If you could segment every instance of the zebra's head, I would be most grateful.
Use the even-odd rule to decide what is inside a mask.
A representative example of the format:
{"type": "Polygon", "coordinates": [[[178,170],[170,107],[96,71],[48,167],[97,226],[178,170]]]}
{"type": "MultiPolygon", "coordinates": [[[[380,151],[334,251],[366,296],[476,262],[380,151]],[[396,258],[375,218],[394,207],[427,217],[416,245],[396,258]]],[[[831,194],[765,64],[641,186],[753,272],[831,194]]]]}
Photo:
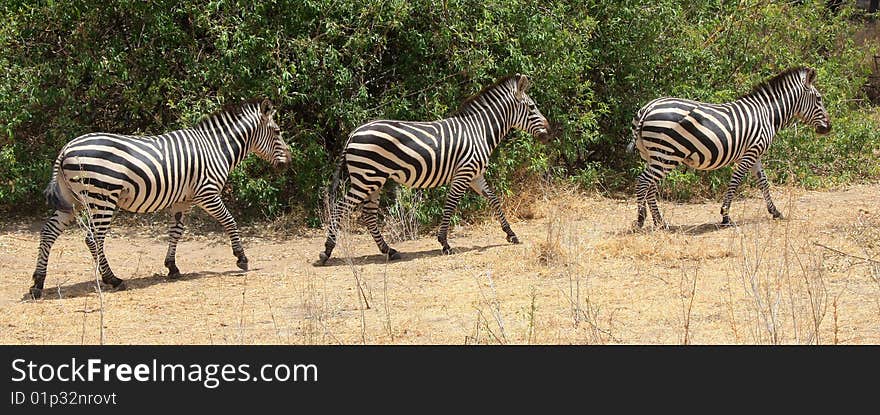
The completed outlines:
{"type": "Polygon", "coordinates": [[[280,167],[287,164],[291,161],[291,154],[288,146],[282,138],[280,128],[273,118],[276,111],[272,103],[269,99],[264,99],[259,106],[259,120],[257,128],[254,135],[253,148],[254,153],[271,164],[275,167],[280,167]]]}
{"type": "Polygon", "coordinates": [[[815,128],[817,133],[823,135],[831,132],[831,124],[829,116],[824,106],[821,93],[816,88],[814,84],[816,77],[816,70],[812,68],[806,68],[803,77],[804,92],[796,107],[795,116],[805,123],[815,128]]]}
{"type": "Polygon", "coordinates": [[[535,103],[530,96],[526,93],[531,84],[530,80],[526,75],[516,74],[514,77],[514,89],[513,93],[515,102],[514,121],[514,127],[527,132],[537,138],[543,143],[547,144],[551,138],[549,122],[540,111],[535,103]]]}

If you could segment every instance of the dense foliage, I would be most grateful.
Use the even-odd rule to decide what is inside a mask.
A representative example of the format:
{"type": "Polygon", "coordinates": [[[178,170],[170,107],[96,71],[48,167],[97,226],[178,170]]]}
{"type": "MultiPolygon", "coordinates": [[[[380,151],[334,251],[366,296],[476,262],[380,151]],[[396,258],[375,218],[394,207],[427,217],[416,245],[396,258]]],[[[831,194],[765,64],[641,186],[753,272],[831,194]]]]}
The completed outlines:
{"type": "MultiPolygon", "coordinates": [[[[878,134],[862,92],[872,68],[873,45],[856,43],[855,34],[864,24],[855,10],[826,11],[824,1],[786,2],[753,1],[601,1],[445,0],[322,0],[210,1],[74,1],[4,2],[0,24],[0,210],[44,209],[40,192],[50,176],[51,163],[64,142],[91,131],[152,134],[189,126],[221,105],[257,96],[271,97],[279,109],[278,120],[294,154],[292,166],[278,175],[264,162],[251,157],[231,175],[227,198],[233,208],[259,218],[289,212],[313,218],[336,157],[350,129],[377,117],[427,121],[451,114],[462,100],[503,75],[519,72],[533,77],[531,95],[548,118],[564,127],[556,144],[544,147],[526,134],[516,133],[496,151],[489,182],[507,195],[526,177],[543,175],[593,188],[629,191],[641,164],[637,156],[625,152],[632,113],[656,96],[673,95],[708,101],[728,101],[747,92],[753,85],[792,65],[810,65],[819,69],[819,83],[834,122],[835,134],[823,139],[803,128],[789,128],[779,137],[765,163],[772,178],[814,186],[877,177],[878,134]]],[[[666,179],[665,196],[686,198],[698,193],[713,194],[725,185],[730,170],[708,173],[679,170],[666,179]]],[[[427,193],[420,217],[436,221],[444,193],[442,189],[427,193]]],[[[484,201],[472,196],[464,201],[464,212],[484,207],[484,201]]]]}

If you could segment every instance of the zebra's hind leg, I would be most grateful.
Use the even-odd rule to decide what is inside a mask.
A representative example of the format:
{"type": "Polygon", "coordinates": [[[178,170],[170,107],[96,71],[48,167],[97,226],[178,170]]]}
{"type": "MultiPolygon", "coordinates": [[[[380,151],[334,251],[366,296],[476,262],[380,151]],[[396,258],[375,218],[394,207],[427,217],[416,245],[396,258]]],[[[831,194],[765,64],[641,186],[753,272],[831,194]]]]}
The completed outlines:
{"type": "Polygon", "coordinates": [[[337,201],[331,209],[328,228],[328,235],[325,244],[325,250],[319,253],[319,260],[318,264],[324,265],[330,257],[336,245],[340,221],[342,217],[348,218],[352,210],[364,201],[364,196],[357,190],[350,188],[344,197],[337,201]]]}
{"type": "Polygon", "coordinates": [[[237,258],[237,265],[240,270],[248,271],[248,259],[246,256],[242,245],[238,228],[234,218],[225,206],[218,194],[214,194],[198,201],[198,205],[208,213],[223,226],[230,240],[234,256],[237,258]]]}
{"type": "Polygon", "coordinates": [[[47,266],[50,252],[53,245],[59,235],[76,220],[74,212],[67,212],[56,210],[43,226],[40,235],[40,242],[37,263],[33,276],[33,286],[29,289],[29,294],[32,298],[37,299],[41,297],[47,272],[47,266]]]}
{"type": "Polygon", "coordinates": [[[637,218],[633,225],[637,229],[642,228],[647,215],[647,196],[654,184],[650,175],[649,175],[647,169],[638,176],[636,188],[636,197],[638,209],[637,218]]]}
{"type": "Polygon", "coordinates": [[[440,226],[438,232],[438,242],[443,246],[441,250],[443,254],[451,254],[451,249],[447,241],[449,223],[452,215],[456,208],[460,199],[468,188],[472,178],[465,176],[460,176],[453,179],[449,187],[440,226]]]}
{"type": "Polygon", "coordinates": [[[85,238],[85,242],[89,249],[98,268],[103,283],[107,284],[118,290],[123,290],[126,288],[124,281],[115,276],[110,267],[105,254],[104,247],[105,237],[115,212],[115,207],[94,204],[90,203],[88,211],[89,217],[91,223],[87,224],[87,234],[85,238]]]}
{"type": "Polygon", "coordinates": [[[507,241],[514,244],[518,244],[520,243],[516,235],[512,230],[504,214],[499,200],[493,191],[488,185],[483,175],[480,175],[473,179],[470,184],[471,188],[479,194],[485,197],[489,200],[502,227],[502,229],[507,235],[507,241]]]}
{"type": "Polygon", "coordinates": [[[656,228],[664,229],[665,230],[669,228],[667,224],[663,219],[658,206],[657,199],[658,194],[659,190],[658,188],[658,184],[655,182],[650,188],[647,195],[647,202],[650,208],[651,213],[654,224],[656,228]]]}
{"type": "Polygon", "coordinates": [[[774,219],[782,219],[783,217],[782,213],[777,209],[772,200],[769,189],[769,182],[765,173],[760,158],[752,168],[752,172],[758,181],[759,186],[762,192],[768,211],[774,219]]]}
{"type": "Polygon", "coordinates": [[[172,213],[174,221],[169,231],[169,245],[164,263],[164,264],[169,271],[167,276],[172,279],[180,278],[181,274],[176,264],[176,248],[179,240],[185,230],[184,221],[184,215],[189,206],[174,206],[172,209],[172,213]]]}
{"type": "Polygon", "coordinates": [[[729,211],[732,200],[739,186],[747,174],[756,162],[757,158],[754,154],[746,154],[742,159],[733,174],[730,182],[724,196],[721,208],[722,221],[720,225],[728,226],[733,225],[729,216],[729,211]]]}
{"type": "Polygon", "coordinates": [[[368,200],[363,207],[363,219],[370,233],[377,245],[381,253],[386,255],[388,260],[395,260],[400,259],[400,253],[388,245],[381,234],[378,224],[378,215],[380,190],[375,190],[370,196],[368,200]]]}
{"type": "Polygon", "coordinates": [[[646,204],[650,206],[652,218],[655,226],[666,230],[668,226],[663,219],[659,209],[657,201],[658,189],[658,183],[671,171],[678,166],[679,161],[664,159],[662,161],[652,158],[643,172],[639,175],[637,183],[636,190],[638,209],[638,214],[635,226],[637,228],[641,228],[647,215],[647,209],[646,204]]]}

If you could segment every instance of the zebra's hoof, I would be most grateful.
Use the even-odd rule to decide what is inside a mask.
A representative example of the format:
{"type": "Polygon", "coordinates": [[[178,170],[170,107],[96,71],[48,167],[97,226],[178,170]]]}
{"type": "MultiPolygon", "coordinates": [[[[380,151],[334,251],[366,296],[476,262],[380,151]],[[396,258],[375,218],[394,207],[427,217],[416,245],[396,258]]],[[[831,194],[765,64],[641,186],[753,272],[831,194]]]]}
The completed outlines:
{"type": "Polygon", "coordinates": [[[452,253],[451,248],[448,246],[444,246],[443,248],[442,246],[441,252],[445,255],[451,255],[452,253]]]}
{"type": "Polygon", "coordinates": [[[645,222],[637,220],[633,222],[632,227],[634,231],[642,230],[644,223],[645,222]]]}
{"type": "Polygon", "coordinates": [[[119,280],[118,284],[114,285],[113,286],[112,291],[125,291],[127,288],[127,286],[123,280],[119,280]]]}
{"type": "Polygon", "coordinates": [[[102,281],[103,283],[108,285],[115,289],[121,285],[123,284],[123,280],[111,274],[110,276],[106,277],[102,277],[102,281]]]}
{"type": "Polygon", "coordinates": [[[507,237],[507,241],[510,243],[515,244],[519,244],[520,242],[518,239],[516,235],[508,235],[507,237]]]}
{"type": "Polygon", "coordinates": [[[389,250],[386,255],[387,255],[387,259],[390,261],[395,260],[399,260],[401,257],[400,253],[394,249],[393,248],[389,248],[389,250]]]}
{"type": "Polygon", "coordinates": [[[174,263],[166,263],[165,265],[168,269],[169,271],[167,277],[170,279],[176,279],[181,277],[181,272],[180,274],[179,270],[174,263]]]}
{"type": "Polygon", "coordinates": [[[246,271],[248,270],[248,261],[246,257],[243,257],[238,260],[236,264],[241,270],[246,271]]]}
{"type": "Polygon", "coordinates": [[[321,265],[325,265],[328,260],[331,257],[325,252],[320,252],[319,255],[319,259],[318,264],[321,265]]]}
{"type": "Polygon", "coordinates": [[[776,219],[784,219],[784,217],[782,213],[778,211],[774,211],[776,212],[771,212],[773,218],[776,219]]]}
{"type": "Polygon", "coordinates": [[[728,216],[724,216],[720,224],[720,226],[733,226],[733,223],[728,216]]]}
{"type": "Polygon", "coordinates": [[[26,299],[30,299],[31,298],[36,299],[40,299],[42,295],[42,289],[40,289],[35,287],[31,287],[28,294],[26,295],[26,299]]]}

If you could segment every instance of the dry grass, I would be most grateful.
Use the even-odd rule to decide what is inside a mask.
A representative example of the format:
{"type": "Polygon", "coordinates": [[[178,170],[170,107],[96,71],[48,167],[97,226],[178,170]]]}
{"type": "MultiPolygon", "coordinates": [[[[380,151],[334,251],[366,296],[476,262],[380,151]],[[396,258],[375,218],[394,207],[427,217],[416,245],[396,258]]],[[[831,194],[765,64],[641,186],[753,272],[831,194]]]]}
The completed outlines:
{"type": "Polygon", "coordinates": [[[778,188],[773,191],[789,220],[771,221],[759,197],[735,200],[731,214],[739,227],[717,229],[718,201],[701,204],[660,204],[672,230],[632,232],[634,201],[602,198],[562,189],[536,188],[529,198],[507,198],[509,217],[523,245],[508,245],[496,221],[452,229],[449,239],[455,254],[443,257],[433,235],[394,244],[404,257],[388,264],[362,226],[349,222],[327,267],[313,267],[325,239],[323,230],[286,230],[279,235],[266,224],[244,229],[244,243],[253,269],[245,274],[237,271],[225,234],[188,229],[178,248],[178,264],[185,276],[176,282],[165,279],[166,222],[152,227],[113,226],[105,247],[114,272],[128,283],[129,291],[103,293],[103,308],[94,287],[94,268],[80,232],[66,231],[52,250],[44,300],[20,301],[30,284],[41,223],[4,223],[0,243],[7,265],[0,277],[0,342],[15,344],[95,344],[113,344],[557,344],[880,344],[880,201],[880,186],[874,184],[830,193],[778,188]]]}
{"type": "Polygon", "coordinates": [[[419,208],[422,206],[424,197],[421,189],[410,189],[399,185],[395,187],[395,193],[394,204],[384,209],[385,232],[387,243],[392,244],[399,242],[418,239],[420,235],[420,225],[417,214],[419,208]]]}

